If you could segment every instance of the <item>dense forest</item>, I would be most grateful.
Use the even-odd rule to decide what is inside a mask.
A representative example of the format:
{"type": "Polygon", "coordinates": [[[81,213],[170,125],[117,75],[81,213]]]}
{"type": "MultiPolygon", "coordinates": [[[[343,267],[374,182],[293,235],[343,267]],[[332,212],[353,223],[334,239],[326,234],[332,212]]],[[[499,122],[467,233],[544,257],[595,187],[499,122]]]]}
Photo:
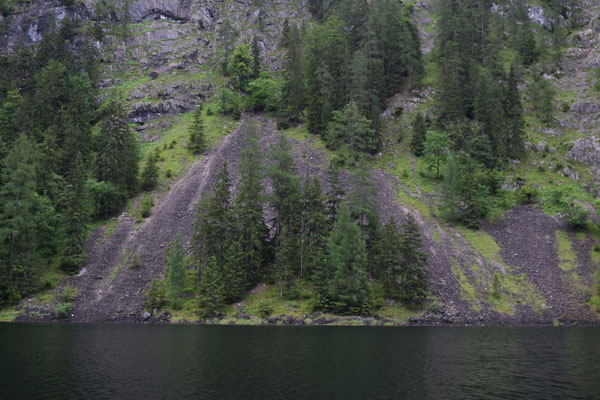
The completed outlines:
{"type": "MultiPolygon", "coordinates": [[[[185,150],[198,159],[210,152],[207,120],[218,114],[238,121],[243,135],[237,172],[223,162],[215,184],[202,197],[196,211],[193,236],[188,246],[179,235],[166,245],[164,277],[156,277],[145,290],[146,309],[181,308],[183,300],[195,297],[200,315],[205,319],[220,315],[225,305],[240,301],[259,283],[276,284],[280,298],[295,299],[306,295],[299,282],[308,282],[312,289],[309,298],[312,310],[341,315],[374,315],[385,298],[416,310],[434,302],[429,291],[428,257],[419,227],[411,213],[402,221],[381,216],[370,169],[388,143],[407,141],[412,156],[427,165],[426,179],[436,187],[435,206],[443,222],[477,231],[483,220],[516,204],[536,204],[540,195],[536,188],[526,184],[513,193],[506,190],[508,170],[528,157],[526,128],[528,111],[545,126],[553,126],[557,92],[543,76],[560,64],[571,25],[554,27],[543,32],[532,23],[524,2],[499,2],[504,10],[498,13],[492,0],[441,0],[436,4],[435,47],[424,55],[419,30],[414,21],[415,4],[394,0],[309,0],[309,20],[284,19],[275,55],[266,61],[259,30],[243,41],[233,25],[225,21],[215,34],[217,50],[211,64],[225,83],[213,89],[215,102],[202,102],[192,113],[185,150]],[[309,133],[323,142],[331,156],[326,183],[316,175],[302,175],[295,166],[293,146],[284,132],[304,125],[309,133]],[[395,94],[419,92],[430,89],[432,101],[413,114],[409,139],[382,117],[395,94]],[[263,114],[275,117],[280,134],[266,149],[260,144],[260,127],[244,116],[263,114]]],[[[59,276],[77,274],[86,262],[86,241],[92,228],[121,214],[137,197],[142,199],[141,220],[150,216],[155,202],[149,194],[158,186],[160,151],[146,151],[128,116],[129,106],[120,93],[100,91],[103,57],[98,49],[104,41],[109,20],[112,33],[126,40],[130,10],[100,3],[110,9],[84,25],[68,17],[54,22],[37,46],[18,46],[0,55],[0,306],[15,304],[31,294],[56,287],[56,276],[45,271],[60,271],[59,276]]],[[[572,230],[594,230],[589,211],[571,198],[556,198],[572,230]]],[[[545,0],[544,7],[550,15],[563,16],[575,7],[560,0],[545,0]]],[[[130,269],[140,268],[139,255],[134,254],[130,269]]],[[[3,0],[0,8],[9,16],[10,4],[3,0]]],[[[391,112],[399,118],[404,111],[400,106],[391,112]]],[[[268,316],[270,305],[261,304],[268,316]]]]}

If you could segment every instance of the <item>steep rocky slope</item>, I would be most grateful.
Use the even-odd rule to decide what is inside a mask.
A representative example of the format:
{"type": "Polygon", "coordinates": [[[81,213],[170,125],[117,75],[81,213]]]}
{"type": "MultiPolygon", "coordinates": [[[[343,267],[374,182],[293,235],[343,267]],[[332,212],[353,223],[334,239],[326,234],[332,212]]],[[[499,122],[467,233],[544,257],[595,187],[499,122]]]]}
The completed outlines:
{"type": "MultiPolygon", "coordinates": [[[[416,323],[523,324],[551,323],[584,324],[599,323],[598,316],[587,303],[594,272],[599,265],[592,235],[569,233],[561,216],[533,206],[518,206],[493,223],[485,222],[479,233],[446,225],[437,214],[435,187],[420,175],[424,166],[407,151],[407,139],[398,145],[394,135],[398,129],[409,136],[412,112],[426,108],[433,95],[428,87],[419,93],[402,93],[390,99],[384,116],[389,135],[383,152],[373,162],[372,178],[377,186],[382,217],[394,215],[401,221],[409,212],[416,217],[424,237],[424,246],[430,256],[430,283],[435,305],[412,320],[416,323]],[[393,115],[399,106],[405,111],[400,118],[393,115]]],[[[241,33],[235,41],[247,41],[258,31],[264,60],[277,69],[278,43],[284,19],[309,21],[304,1],[137,0],[129,5],[128,34],[124,37],[116,33],[127,16],[119,5],[107,11],[102,23],[107,36],[104,44],[96,44],[102,56],[102,96],[120,92],[130,104],[130,119],[148,147],[181,125],[200,101],[210,102],[224,81],[218,72],[217,34],[227,20],[241,33]]],[[[218,169],[226,159],[234,176],[242,131],[239,127],[223,137],[205,157],[180,163],[180,173],[155,193],[157,203],[151,217],[138,224],[131,208],[112,223],[91,233],[88,245],[89,260],[79,275],[70,279],[70,285],[81,293],[73,302],[72,321],[150,321],[162,318],[143,313],[143,291],[152,278],[164,275],[164,246],[180,231],[187,243],[192,233],[195,205],[214,181],[218,169]],[[129,266],[134,253],[140,256],[142,268],[133,271],[129,266]]],[[[522,177],[535,184],[574,182],[594,198],[600,183],[600,145],[597,124],[600,113],[600,97],[591,89],[600,60],[599,6],[592,0],[581,0],[581,29],[570,35],[560,71],[547,77],[558,90],[557,124],[550,129],[531,119],[528,129],[532,157],[512,169],[513,182],[522,177]],[[549,160],[541,155],[545,148],[554,149],[555,158],[549,160]],[[553,172],[540,173],[541,167],[553,172]]],[[[53,14],[58,20],[68,16],[85,24],[98,18],[98,9],[94,0],[86,0],[71,8],[52,2],[37,2],[16,6],[15,13],[3,19],[6,34],[0,40],[3,50],[20,44],[39,44],[53,14]]],[[[287,131],[292,139],[299,173],[325,175],[329,155],[318,139],[296,134],[302,127],[287,131]]],[[[416,1],[414,19],[419,25],[425,55],[434,47],[435,1],[416,1]]],[[[41,305],[35,301],[23,303],[23,319],[51,318],[52,303],[41,305]]],[[[258,121],[264,148],[275,138],[274,121],[263,116],[244,116],[258,121]]],[[[529,10],[531,20],[546,28],[565,21],[548,19],[540,6],[532,5],[529,10]]]]}

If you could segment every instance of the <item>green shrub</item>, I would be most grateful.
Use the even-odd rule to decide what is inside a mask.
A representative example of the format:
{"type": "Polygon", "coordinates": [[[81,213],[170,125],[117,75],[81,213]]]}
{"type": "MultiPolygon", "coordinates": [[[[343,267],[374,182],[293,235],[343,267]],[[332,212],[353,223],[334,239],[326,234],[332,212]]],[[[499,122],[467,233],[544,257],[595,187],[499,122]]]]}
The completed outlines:
{"type": "Polygon", "coordinates": [[[54,313],[57,318],[66,318],[72,310],[72,304],[70,303],[59,303],[55,305],[54,313]]]}
{"type": "Polygon", "coordinates": [[[268,299],[264,298],[257,303],[256,308],[258,316],[262,318],[266,318],[270,316],[273,312],[273,307],[271,303],[268,299]]]}
{"type": "Polygon", "coordinates": [[[154,206],[154,199],[153,197],[148,195],[144,197],[140,211],[140,218],[143,219],[147,218],[151,215],[153,206],[154,206]]]}
{"type": "Polygon", "coordinates": [[[577,204],[572,204],[569,209],[567,213],[567,220],[569,228],[575,231],[583,231],[587,230],[587,223],[589,218],[590,212],[586,210],[581,206],[577,204]]]}
{"type": "Polygon", "coordinates": [[[534,204],[538,203],[540,194],[538,189],[532,186],[524,186],[517,192],[517,200],[519,204],[527,205],[534,204]]]}
{"type": "Polygon", "coordinates": [[[280,79],[259,78],[250,82],[246,90],[248,95],[245,101],[245,109],[256,112],[261,111],[277,111],[281,98],[281,90],[283,83],[280,79]]]}
{"type": "Polygon", "coordinates": [[[145,300],[143,305],[145,309],[150,310],[156,309],[160,309],[164,308],[167,303],[166,296],[166,286],[164,281],[156,278],[151,281],[147,288],[144,292],[145,300]]]}
{"type": "Polygon", "coordinates": [[[241,116],[241,101],[239,97],[236,93],[231,90],[227,89],[223,89],[221,93],[219,103],[218,102],[220,113],[226,115],[230,115],[236,119],[239,119],[241,116]]]}
{"type": "Polygon", "coordinates": [[[42,276],[39,281],[39,290],[48,290],[56,288],[59,284],[58,276],[54,274],[48,274],[42,276]]]}
{"type": "Polygon", "coordinates": [[[137,270],[142,266],[140,258],[137,252],[135,253],[134,253],[132,261],[129,268],[133,270],[137,270]]]}
{"type": "Polygon", "coordinates": [[[93,219],[104,218],[117,214],[121,209],[125,203],[126,197],[117,187],[110,183],[102,181],[97,181],[93,179],[89,179],[86,183],[86,190],[88,194],[90,209],[90,215],[93,219]]]}
{"type": "Polygon", "coordinates": [[[65,303],[70,303],[76,296],[76,292],[67,284],[63,289],[60,296],[60,300],[65,303]]]}

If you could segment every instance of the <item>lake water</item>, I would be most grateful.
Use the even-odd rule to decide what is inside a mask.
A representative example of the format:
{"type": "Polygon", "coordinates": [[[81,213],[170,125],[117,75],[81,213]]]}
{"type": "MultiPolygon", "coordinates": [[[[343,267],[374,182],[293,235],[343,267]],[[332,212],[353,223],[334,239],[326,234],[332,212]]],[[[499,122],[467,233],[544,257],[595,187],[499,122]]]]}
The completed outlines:
{"type": "Polygon", "coordinates": [[[34,398],[39,399],[124,399],[183,398],[214,399],[445,399],[522,398],[544,399],[600,399],[600,328],[541,328],[409,327],[402,328],[368,327],[307,327],[161,326],[77,324],[0,324],[0,399],[34,398]]]}

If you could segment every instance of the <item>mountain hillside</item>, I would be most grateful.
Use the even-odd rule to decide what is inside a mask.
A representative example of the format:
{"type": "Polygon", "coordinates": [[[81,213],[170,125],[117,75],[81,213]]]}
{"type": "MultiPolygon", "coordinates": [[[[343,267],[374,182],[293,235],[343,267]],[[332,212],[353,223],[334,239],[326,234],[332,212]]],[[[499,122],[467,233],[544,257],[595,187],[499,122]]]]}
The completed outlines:
{"type": "MultiPolygon", "coordinates": [[[[12,252],[30,252],[3,233],[2,267],[1,320],[102,322],[329,323],[370,324],[541,324],[594,325],[600,323],[600,137],[600,6],[593,0],[464,2],[487,21],[482,36],[462,48],[474,53],[466,68],[461,52],[456,28],[446,15],[454,0],[382,1],[179,0],[97,1],[36,1],[0,0],[0,63],[4,69],[0,91],[0,129],[4,162],[2,186],[11,189],[11,170],[36,164],[30,198],[46,200],[53,211],[42,215],[43,205],[30,206],[40,237],[68,242],[36,245],[35,275],[24,256],[17,269],[12,252]],[[339,168],[340,185],[367,255],[363,272],[352,270],[353,286],[364,272],[369,301],[342,309],[333,282],[322,295],[318,268],[305,277],[302,266],[320,263],[303,257],[309,242],[301,232],[296,244],[301,255],[292,262],[284,243],[291,229],[306,233],[307,219],[294,229],[283,212],[300,215],[307,210],[279,195],[297,182],[301,195],[318,176],[325,197],[336,189],[330,174],[333,167],[339,168]],[[260,272],[245,275],[245,293],[224,301],[223,286],[233,285],[235,275],[216,276],[210,286],[211,263],[229,263],[231,246],[207,257],[207,238],[198,234],[206,204],[223,182],[223,165],[229,174],[232,211],[242,206],[254,130],[258,137],[254,156],[263,167],[260,212],[267,235],[260,272]],[[427,295],[421,302],[390,294],[386,276],[377,265],[395,244],[384,224],[392,217],[404,231],[413,217],[421,237],[427,295]],[[126,195],[97,189],[126,144],[111,146],[102,139],[117,126],[134,134],[134,173],[122,183],[126,195]],[[62,90],[94,96],[93,116],[85,124],[73,116],[49,123],[11,123],[60,113],[37,104],[56,104],[61,113],[83,103],[82,97],[63,101],[51,96],[62,90]],[[179,233],[186,262],[181,292],[173,301],[173,258],[179,233]],[[518,111],[500,111],[498,96],[509,97],[513,81],[518,111]],[[88,128],[90,150],[80,150],[68,140],[88,128]],[[206,147],[195,153],[191,137],[200,120],[206,147]],[[47,72],[57,59],[67,66],[64,82],[47,72]],[[385,25],[394,23],[404,35],[386,40],[385,25]],[[91,83],[81,90],[71,82],[84,72],[91,83]],[[452,100],[469,95],[473,104],[451,107],[452,100]],[[69,124],[78,128],[56,135],[55,148],[48,137],[69,124]],[[463,73],[470,78],[453,88],[448,81],[463,73]],[[79,233],[82,258],[74,257],[73,242],[79,233]],[[155,183],[144,189],[151,165],[155,165],[155,183]],[[27,138],[32,158],[12,156],[25,147],[27,138]],[[55,169],[46,158],[65,150],[55,169]],[[92,200],[98,203],[97,209],[72,211],[92,200]],[[261,65],[257,74],[249,71],[256,53],[261,65]],[[285,142],[290,144],[291,166],[285,165],[285,142]],[[439,133],[446,142],[436,152],[434,138],[439,133]],[[338,75],[326,65],[349,65],[338,75]],[[402,71],[397,71],[397,61],[387,53],[401,54],[402,71]],[[303,89],[295,91],[294,77],[300,75],[303,89]],[[418,124],[423,124],[423,140],[418,148],[418,124]],[[79,231],[72,215],[84,215],[79,231]],[[139,177],[139,184],[130,190],[126,183],[139,177]],[[19,270],[28,284],[16,285],[19,270]],[[210,302],[220,303],[218,310],[206,311],[210,302]],[[121,112],[124,121],[106,123],[121,112]],[[521,132],[519,138],[494,132],[521,132]],[[388,19],[397,6],[398,20],[388,19]],[[64,219],[51,223],[50,213],[64,219]],[[305,95],[305,105],[295,105],[305,95]]],[[[334,264],[336,229],[343,225],[340,208],[318,257],[334,264]]],[[[212,224],[210,232],[222,232],[221,242],[245,228],[212,224]]],[[[7,205],[18,195],[3,189],[7,205]]]]}

